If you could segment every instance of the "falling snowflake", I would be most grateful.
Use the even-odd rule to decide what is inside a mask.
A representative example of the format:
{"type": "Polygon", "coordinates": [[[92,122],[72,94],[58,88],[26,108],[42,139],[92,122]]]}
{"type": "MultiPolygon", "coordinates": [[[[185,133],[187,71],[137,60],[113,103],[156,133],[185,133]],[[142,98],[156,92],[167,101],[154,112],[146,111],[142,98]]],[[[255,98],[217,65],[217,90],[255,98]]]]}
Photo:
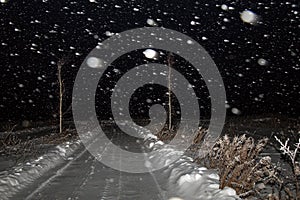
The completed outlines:
{"type": "Polygon", "coordinates": [[[228,6],[224,4],[221,6],[222,11],[223,10],[228,10],[228,6]]]}
{"type": "Polygon", "coordinates": [[[146,58],[153,59],[157,58],[158,54],[157,52],[151,49],[148,49],[144,51],[143,54],[144,54],[146,58]]]}
{"type": "Polygon", "coordinates": [[[241,111],[240,110],[236,108],[232,108],[231,110],[233,114],[240,115],[241,113],[241,111]]]}
{"type": "Polygon", "coordinates": [[[94,57],[89,57],[87,60],[87,65],[92,68],[102,68],[103,66],[103,61],[101,59],[94,57]]]}
{"type": "Polygon", "coordinates": [[[259,65],[264,66],[268,64],[267,60],[266,60],[262,58],[259,58],[261,59],[257,59],[259,60],[257,61],[259,65]]]}
{"type": "Polygon", "coordinates": [[[240,16],[243,22],[244,21],[246,23],[248,23],[253,24],[257,22],[258,18],[258,16],[253,12],[249,10],[246,10],[242,12],[240,16]]]}
{"type": "Polygon", "coordinates": [[[158,24],[152,19],[147,19],[147,24],[151,26],[156,26],[158,24]]]}
{"type": "Polygon", "coordinates": [[[106,31],[105,34],[106,36],[110,36],[109,37],[114,35],[115,34],[109,31],[106,31]]]}

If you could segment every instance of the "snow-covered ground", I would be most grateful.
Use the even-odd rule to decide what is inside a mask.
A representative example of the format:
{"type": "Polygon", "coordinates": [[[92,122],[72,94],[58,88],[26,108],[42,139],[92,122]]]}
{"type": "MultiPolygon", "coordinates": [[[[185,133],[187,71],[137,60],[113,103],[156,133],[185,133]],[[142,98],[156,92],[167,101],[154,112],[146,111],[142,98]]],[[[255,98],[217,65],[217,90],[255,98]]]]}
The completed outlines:
{"type": "Polygon", "coordinates": [[[41,156],[36,159],[31,159],[24,163],[20,163],[11,169],[1,172],[0,177],[0,185],[1,199],[8,199],[29,185],[44,174],[49,170],[54,168],[66,160],[72,159],[72,156],[77,148],[79,147],[81,141],[77,141],[69,142],[59,145],[52,149],[47,153],[41,156]]]}
{"type": "MultiPolygon", "coordinates": [[[[0,185],[1,199],[102,199],[168,199],[175,197],[187,200],[216,199],[238,199],[238,197],[233,189],[229,188],[219,189],[219,178],[215,171],[200,167],[193,163],[191,158],[187,156],[183,156],[178,160],[167,167],[157,171],[146,174],[132,174],[118,171],[110,168],[97,161],[83,146],[79,140],[75,140],[58,145],[39,158],[30,160],[0,174],[0,185]]],[[[170,156],[183,153],[167,145],[168,148],[164,148],[162,154],[170,156]]],[[[163,144],[161,141],[154,141],[155,137],[151,137],[151,142],[148,143],[149,148],[159,149],[163,144]]],[[[157,162],[165,162],[165,157],[161,157],[157,162]]],[[[90,133],[86,136],[92,138],[94,134],[90,133]]],[[[114,152],[110,152],[111,156],[114,157],[114,152]]]]}
{"type": "MultiPolygon", "coordinates": [[[[194,200],[198,200],[202,199],[205,200],[222,199],[226,200],[235,199],[239,199],[235,191],[231,188],[225,187],[223,190],[219,189],[219,177],[215,170],[208,170],[207,168],[198,166],[192,162],[193,160],[192,158],[184,155],[179,159],[170,165],[166,168],[162,170],[162,173],[168,175],[168,196],[174,196],[180,199],[194,200]]],[[[168,148],[164,148],[162,155],[172,155],[176,154],[176,150],[170,146],[168,148]]],[[[160,148],[161,145],[165,145],[160,140],[154,143],[150,143],[150,148],[160,148]]],[[[156,162],[165,162],[165,157],[160,157],[162,158],[156,162]]],[[[177,152],[177,154],[182,154],[182,152],[177,152]]],[[[150,136],[152,139],[156,136],[150,136]]]]}

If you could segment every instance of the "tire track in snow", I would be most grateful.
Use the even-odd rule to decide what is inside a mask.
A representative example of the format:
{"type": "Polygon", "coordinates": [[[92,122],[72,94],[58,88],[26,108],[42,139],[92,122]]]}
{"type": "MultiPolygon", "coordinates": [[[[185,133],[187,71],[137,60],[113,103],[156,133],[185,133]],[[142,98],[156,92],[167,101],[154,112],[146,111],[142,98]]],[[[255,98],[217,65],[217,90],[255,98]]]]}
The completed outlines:
{"type": "MultiPolygon", "coordinates": [[[[105,179],[105,183],[104,192],[103,190],[101,197],[102,195],[101,200],[115,200],[115,198],[114,197],[110,197],[111,193],[114,193],[112,192],[111,192],[113,187],[112,184],[114,183],[114,179],[112,178],[108,179],[105,179]]],[[[106,146],[101,154],[102,155],[104,154],[107,149],[108,146],[112,144],[113,143],[108,143],[110,144],[106,146]]],[[[115,148],[112,154],[113,160],[115,159],[115,148]]],[[[113,139],[114,137],[115,139],[116,134],[115,132],[112,137],[112,141],[113,139]]],[[[118,194],[118,200],[119,198],[119,192],[118,194]]],[[[117,135],[118,137],[118,134],[117,135]]]]}
{"type": "Polygon", "coordinates": [[[81,184],[76,187],[76,189],[74,189],[74,191],[71,196],[74,197],[76,197],[80,195],[80,193],[79,193],[87,183],[88,181],[91,177],[92,174],[93,176],[94,171],[95,158],[91,156],[89,156],[88,159],[85,160],[85,164],[86,163],[90,162],[91,159],[92,164],[86,172],[86,176],[83,176],[83,178],[81,184]]]}
{"type": "Polygon", "coordinates": [[[112,179],[105,179],[105,183],[104,192],[103,190],[101,200],[115,200],[115,198],[114,197],[110,197],[110,193],[112,186],[112,185],[114,182],[115,181],[111,178],[112,179]]]}
{"type": "Polygon", "coordinates": [[[84,150],[77,155],[74,159],[69,161],[52,176],[47,179],[47,180],[40,184],[40,186],[34,190],[31,194],[26,197],[25,200],[29,200],[31,199],[40,192],[47,186],[56,178],[62,175],[67,168],[86,153],[87,153],[89,147],[96,143],[97,142],[99,138],[97,138],[91,142],[88,146],[84,148],[84,150]]]}
{"type": "MultiPolygon", "coordinates": [[[[120,170],[119,172],[118,187],[118,200],[121,198],[122,186],[122,179],[121,181],[122,177],[122,173],[120,170]]],[[[121,168],[122,166],[121,165],[121,161],[119,161],[119,169],[123,169],[121,168]]],[[[118,135],[118,140],[120,140],[120,135],[118,135]]],[[[121,152],[119,152],[119,158],[121,156],[121,152]]]]}
{"type": "Polygon", "coordinates": [[[86,147],[82,152],[77,155],[74,159],[68,162],[61,168],[52,176],[45,181],[37,188],[28,196],[24,199],[26,200],[30,200],[31,199],[41,191],[51,182],[56,178],[59,176],[61,176],[66,169],[76,160],[80,158],[83,154],[87,152],[87,151],[86,147]]]}

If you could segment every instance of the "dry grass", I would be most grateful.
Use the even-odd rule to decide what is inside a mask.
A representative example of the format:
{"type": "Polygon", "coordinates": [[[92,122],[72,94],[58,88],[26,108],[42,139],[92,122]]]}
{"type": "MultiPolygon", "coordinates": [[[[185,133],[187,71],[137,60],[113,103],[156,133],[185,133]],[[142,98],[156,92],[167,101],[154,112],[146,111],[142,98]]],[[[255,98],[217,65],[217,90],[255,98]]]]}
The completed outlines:
{"type": "MultiPolygon", "coordinates": [[[[268,142],[267,138],[256,141],[251,137],[246,137],[246,135],[238,136],[231,138],[227,135],[226,135],[217,141],[209,153],[207,157],[201,159],[196,157],[195,161],[199,163],[204,164],[209,168],[217,169],[220,177],[220,188],[222,189],[227,186],[233,188],[241,198],[252,199],[255,197],[259,199],[279,200],[284,199],[295,200],[300,199],[299,185],[300,167],[299,162],[297,162],[297,153],[300,149],[300,138],[293,148],[288,145],[289,141],[288,139],[284,144],[280,139],[276,138],[281,147],[280,148],[283,154],[287,157],[292,168],[289,175],[283,174],[279,167],[272,163],[270,156],[261,157],[260,154],[266,146],[268,142]],[[263,192],[260,191],[267,188],[269,188],[263,192]]],[[[205,133],[205,132],[201,131],[195,140],[199,145],[205,133]]]]}
{"type": "Polygon", "coordinates": [[[16,158],[16,162],[19,162],[20,160],[24,160],[29,156],[34,156],[39,154],[43,151],[47,151],[47,146],[52,145],[56,145],[70,140],[76,137],[77,137],[76,130],[66,129],[61,135],[55,134],[55,133],[35,138],[31,139],[24,140],[20,139],[17,135],[12,133],[8,134],[5,138],[1,139],[0,140],[0,154],[6,156],[12,156],[16,158]]]}
{"type": "Polygon", "coordinates": [[[237,193],[242,197],[247,197],[256,195],[259,191],[259,188],[256,187],[259,182],[265,184],[277,182],[281,183],[277,176],[277,172],[275,168],[271,162],[271,158],[268,156],[260,158],[259,155],[266,145],[268,140],[266,138],[255,142],[253,138],[244,136],[237,136],[231,139],[226,135],[219,139],[213,147],[207,157],[204,161],[208,168],[218,169],[219,174],[220,178],[220,188],[222,189],[227,186],[235,189],[237,193]]]}
{"type": "Polygon", "coordinates": [[[157,136],[159,140],[164,141],[169,141],[173,139],[176,133],[177,132],[173,129],[171,129],[171,131],[166,123],[163,128],[159,131],[158,132],[156,135],[157,136]]]}

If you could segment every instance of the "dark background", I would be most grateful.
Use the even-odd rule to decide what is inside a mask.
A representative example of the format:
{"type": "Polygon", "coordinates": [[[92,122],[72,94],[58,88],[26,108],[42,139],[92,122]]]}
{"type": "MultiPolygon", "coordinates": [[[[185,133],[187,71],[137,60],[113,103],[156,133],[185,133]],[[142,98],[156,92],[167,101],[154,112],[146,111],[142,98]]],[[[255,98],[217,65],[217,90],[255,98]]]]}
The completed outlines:
{"type": "MultiPolygon", "coordinates": [[[[213,1],[209,0],[203,1],[174,0],[140,1],[134,0],[122,1],[100,0],[92,3],[88,0],[76,1],[66,0],[62,1],[56,0],[9,0],[4,3],[0,3],[0,47],[1,77],[0,120],[41,120],[57,118],[58,102],[57,61],[62,58],[67,61],[63,68],[63,76],[65,87],[64,111],[68,108],[71,102],[73,83],[80,65],[91,50],[108,37],[108,32],[116,33],[135,28],[149,26],[146,19],[152,19],[156,21],[157,25],[176,30],[190,36],[202,45],[212,57],[219,69],[226,86],[229,115],[235,115],[230,110],[235,107],[241,112],[241,116],[268,114],[298,117],[300,109],[299,104],[300,95],[299,82],[300,71],[299,60],[299,0],[283,1],[273,1],[266,0],[254,1],[213,1]],[[248,9],[260,16],[257,24],[246,23],[241,20],[240,13],[248,9]],[[258,59],[265,59],[268,64],[263,66],[258,64],[258,59]],[[221,10],[222,3],[234,9],[221,10]]],[[[132,67],[132,63],[125,59],[118,62],[126,69],[132,67]]],[[[142,62],[153,62],[148,60],[141,53],[136,55],[142,62]]],[[[165,64],[164,56],[159,60],[165,64]]]]}

